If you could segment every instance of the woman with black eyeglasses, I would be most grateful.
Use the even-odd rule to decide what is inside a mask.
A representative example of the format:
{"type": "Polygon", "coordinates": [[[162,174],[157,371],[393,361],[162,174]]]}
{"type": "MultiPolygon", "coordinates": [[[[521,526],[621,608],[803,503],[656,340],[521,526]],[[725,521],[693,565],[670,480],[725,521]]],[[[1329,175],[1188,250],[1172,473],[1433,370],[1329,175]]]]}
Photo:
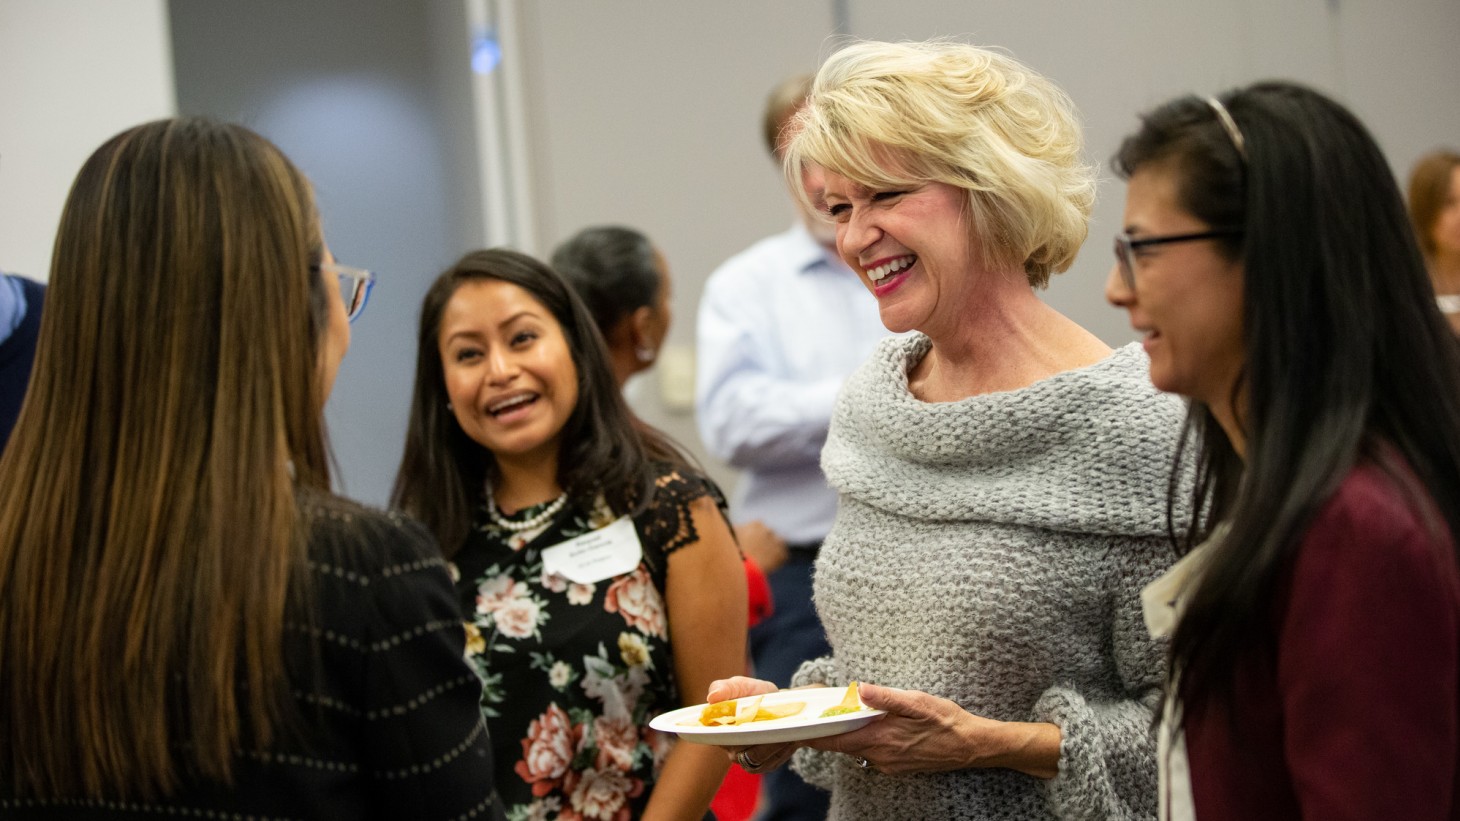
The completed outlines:
{"type": "Polygon", "coordinates": [[[1439,311],[1390,166],[1354,115],[1315,91],[1287,83],[1264,83],[1212,98],[1183,97],[1155,109],[1122,145],[1115,166],[1129,181],[1125,220],[1106,294],[1143,334],[1155,386],[1189,397],[1187,434],[1178,457],[1198,470],[1194,493],[1180,493],[1201,513],[1180,539],[1184,560],[1146,592],[1146,616],[1153,633],[1173,635],[1162,740],[1162,815],[1173,819],[1460,818],[1460,580],[1454,536],[1460,523],[1460,355],[1439,311]]]}

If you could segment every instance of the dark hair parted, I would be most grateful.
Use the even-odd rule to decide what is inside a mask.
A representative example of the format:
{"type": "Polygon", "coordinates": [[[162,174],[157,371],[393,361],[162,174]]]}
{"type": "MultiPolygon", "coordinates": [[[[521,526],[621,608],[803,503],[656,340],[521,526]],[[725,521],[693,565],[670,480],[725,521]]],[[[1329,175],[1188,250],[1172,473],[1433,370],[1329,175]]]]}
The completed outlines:
{"type": "Polygon", "coordinates": [[[520,287],[546,308],[562,328],[577,371],[578,401],[563,428],[558,459],[558,483],[576,503],[590,503],[599,493],[617,515],[639,511],[652,501],[655,485],[654,460],[688,467],[688,462],[669,439],[636,419],[625,403],[610,368],[603,338],[583,302],[554,270],[530,256],[503,248],[470,252],[436,279],[424,298],[420,314],[416,374],[404,453],[392,494],[392,504],[422,522],[435,534],[447,556],[453,555],[469,533],[474,509],[481,503],[486,483],[495,479],[496,463],[492,453],[465,434],[449,408],[439,345],[440,325],[445,308],[460,286],[493,279],[520,287]]]}
{"type": "Polygon", "coordinates": [[[1408,203],[1410,216],[1421,248],[1426,256],[1433,256],[1437,250],[1434,241],[1434,228],[1449,196],[1454,169],[1460,166],[1460,153],[1447,149],[1432,151],[1417,161],[1411,172],[1408,189],[1408,203]]]}
{"type": "Polygon", "coordinates": [[[606,334],[637,309],[656,306],[662,286],[662,277],[654,248],[643,234],[630,228],[617,226],[601,226],[583,229],[555,249],[551,259],[552,266],[584,301],[598,327],[606,334]]]}
{"type": "Polygon", "coordinates": [[[241,126],[175,118],[137,126],[108,140],[85,161],[70,191],[58,228],[38,352],[27,398],[0,468],[0,619],[0,775],[19,796],[147,797],[169,793],[186,777],[228,781],[237,750],[263,747],[294,718],[284,655],[285,619],[299,617],[305,529],[295,497],[301,489],[327,492],[329,477],[319,358],[326,290],[318,273],[319,230],[309,183],[274,145],[241,126]]]}
{"type": "Polygon", "coordinates": [[[1185,440],[1195,440],[1199,475],[1193,509],[1202,512],[1183,549],[1207,537],[1218,522],[1229,526],[1188,600],[1173,639],[1171,668],[1179,678],[1178,702],[1232,694],[1234,661],[1271,647],[1270,602],[1313,517],[1360,457],[1376,461],[1410,496],[1423,520],[1460,534],[1460,356],[1435,300],[1392,172],[1374,139],[1348,110],[1316,91],[1292,83],[1264,82],[1221,96],[1246,143],[1244,161],[1208,101],[1193,96],[1176,99],[1143,116],[1140,131],[1123,142],[1114,164],[1127,177],[1147,169],[1176,175],[1180,207],[1214,226],[1241,225],[1245,233],[1226,248],[1242,262],[1244,367],[1238,416],[1246,434],[1244,461],[1202,403],[1192,400],[1185,440]],[[1395,462],[1396,455],[1411,467],[1419,486],[1395,462]]]}

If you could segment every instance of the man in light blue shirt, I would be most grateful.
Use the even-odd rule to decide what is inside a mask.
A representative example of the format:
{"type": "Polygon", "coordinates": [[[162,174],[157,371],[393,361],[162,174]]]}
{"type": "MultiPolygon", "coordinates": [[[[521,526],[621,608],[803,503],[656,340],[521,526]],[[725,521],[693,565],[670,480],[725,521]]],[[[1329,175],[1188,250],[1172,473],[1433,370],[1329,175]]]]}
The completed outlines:
{"type": "MultiPolygon", "coordinates": [[[[820,470],[820,458],[836,397],[845,379],[870,355],[878,340],[887,335],[874,298],[835,252],[835,228],[818,213],[803,213],[800,221],[785,232],[763,239],[721,265],[707,281],[698,313],[696,409],[700,435],[709,451],[744,472],[730,507],[737,522],[759,520],[781,537],[790,548],[787,562],[769,575],[774,613],[750,631],[755,676],[786,686],[802,662],[831,652],[811,602],[811,574],[816,553],[835,516],[837,499],[820,470]]],[[[828,795],[802,782],[788,767],[766,774],[766,795],[757,821],[824,821],[828,795]]],[[[811,76],[788,79],[771,94],[765,115],[765,138],[772,155],[778,162],[781,130],[809,93],[811,76]]],[[[820,188],[819,174],[807,174],[808,189],[820,188]]]]}
{"type": "Polygon", "coordinates": [[[46,286],[37,282],[0,272],[0,452],[4,448],[19,411],[27,387],[35,352],[46,286]]]}

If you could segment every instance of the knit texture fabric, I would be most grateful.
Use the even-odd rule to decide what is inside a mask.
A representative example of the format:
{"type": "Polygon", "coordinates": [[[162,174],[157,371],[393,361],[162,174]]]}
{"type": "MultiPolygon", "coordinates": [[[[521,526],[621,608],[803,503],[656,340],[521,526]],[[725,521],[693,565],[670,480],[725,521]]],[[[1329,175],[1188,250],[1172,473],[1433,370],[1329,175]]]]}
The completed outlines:
{"type": "Polygon", "coordinates": [[[1165,650],[1144,628],[1139,592],[1176,559],[1167,538],[1166,496],[1184,406],[1150,386],[1147,358],[1137,345],[1125,346],[1095,365],[1062,373],[1019,390],[982,395],[951,403],[923,403],[909,392],[907,374],[931,347],[925,336],[888,339],[846,385],[839,399],[822,465],[840,499],[839,513],[816,566],[815,597],[834,655],[804,664],[795,683],[843,685],[853,680],[917,690],[954,701],[970,713],[998,720],[1055,723],[1063,734],[1058,775],[1048,781],[1007,769],[970,769],[898,777],[861,769],[846,755],[802,749],[794,765],[811,782],[832,790],[832,819],[1155,819],[1157,788],[1153,712],[1159,705],[1165,650]]]}

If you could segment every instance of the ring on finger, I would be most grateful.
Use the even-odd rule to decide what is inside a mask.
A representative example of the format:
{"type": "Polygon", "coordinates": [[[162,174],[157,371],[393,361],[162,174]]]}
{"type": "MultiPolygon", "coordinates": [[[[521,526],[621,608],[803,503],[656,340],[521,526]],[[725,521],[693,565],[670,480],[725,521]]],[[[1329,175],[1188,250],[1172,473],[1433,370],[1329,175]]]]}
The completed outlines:
{"type": "Polygon", "coordinates": [[[858,766],[858,767],[864,770],[868,770],[872,768],[872,764],[866,757],[857,756],[853,759],[858,766]]]}
{"type": "Polygon", "coordinates": [[[761,765],[753,760],[749,755],[748,751],[742,751],[736,754],[736,760],[742,769],[748,772],[753,772],[758,769],[761,765]]]}

